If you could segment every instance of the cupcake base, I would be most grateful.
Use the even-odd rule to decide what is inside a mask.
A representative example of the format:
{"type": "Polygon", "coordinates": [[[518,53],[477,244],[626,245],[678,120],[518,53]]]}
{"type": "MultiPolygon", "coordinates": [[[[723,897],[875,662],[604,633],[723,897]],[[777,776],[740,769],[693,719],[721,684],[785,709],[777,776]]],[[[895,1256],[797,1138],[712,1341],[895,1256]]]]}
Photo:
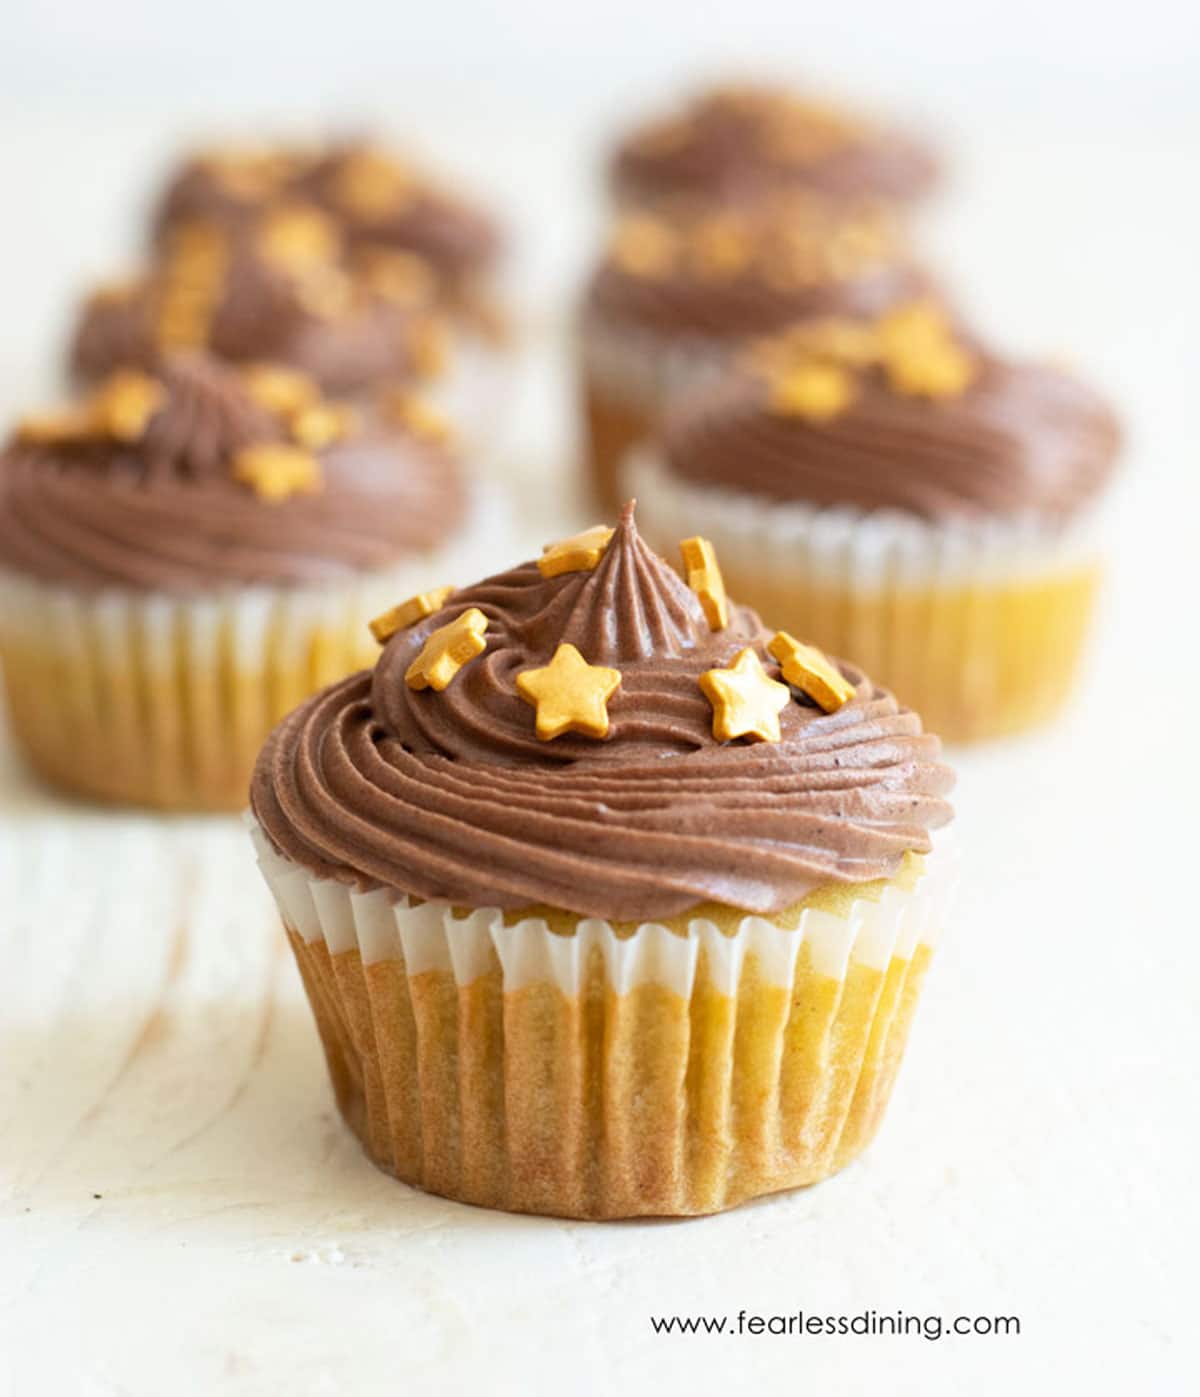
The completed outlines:
{"type": "Polygon", "coordinates": [[[261,864],[278,902],[322,1039],[339,1109],[378,1166],[414,1186],[461,1201],[513,1211],[592,1219],[712,1213],[764,1194],[813,1183],[843,1167],[870,1143],[889,1097],[945,905],[945,877],[913,858],[893,881],[821,891],[770,920],[710,907],[705,915],[625,929],[557,914],[516,918],[492,910],[460,915],[438,905],[390,901],[386,892],[357,893],[332,881],[316,881],[274,852],[256,829],[261,864]]]}
{"type": "Polygon", "coordinates": [[[110,590],[95,595],[10,577],[0,578],[0,648],[11,728],[32,767],[46,780],[67,792],[103,802],[173,810],[236,810],[244,808],[254,759],[274,724],[312,692],[373,662],[378,650],[366,622],[393,603],[449,575],[448,563],[433,558],[323,588],[248,588],[222,595],[176,598],[110,590]]]}
{"type": "Polygon", "coordinates": [[[654,423],[653,412],[645,406],[631,402],[589,380],[585,382],[583,396],[585,439],[585,469],[594,506],[606,517],[615,514],[621,506],[621,465],[633,448],[651,435],[654,423]]]}

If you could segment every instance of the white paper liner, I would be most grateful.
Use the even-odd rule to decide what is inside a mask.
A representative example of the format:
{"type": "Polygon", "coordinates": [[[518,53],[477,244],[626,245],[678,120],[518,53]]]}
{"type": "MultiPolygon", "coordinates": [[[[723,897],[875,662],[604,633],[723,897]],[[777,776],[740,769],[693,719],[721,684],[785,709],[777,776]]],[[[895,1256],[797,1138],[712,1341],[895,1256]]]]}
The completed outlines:
{"type": "Polygon", "coordinates": [[[50,779],[94,796],[170,806],[239,805],[257,748],[275,721],[312,691],[372,662],[378,648],[367,629],[369,619],[419,591],[478,575],[507,530],[507,509],[496,490],[474,491],[466,519],[454,539],[435,549],[409,555],[392,567],[313,586],[237,586],[209,594],[179,596],[118,588],[90,591],[0,572],[0,655],[8,658],[6,679],[13,722],[35,765],[50,779]],[[94,752],[72,758],[80,745],[103,749],[97,762],[94,752]],[[109,776],[98,779],[88,771],[107,764],[109,776]]]}
{"type": "Polygon", "coordinates": [[[672,553],[679,539],[699,534],[709,539],[731,573],[879,591],[918,585],[1008,582],[1070,573],[1095,563],[1104,551],[1105,516],[1102,503],[1064,524],[1030,515],[934,522],[896,511],[863,511],[847,507],[816,507],[796,502],[776,502],[738,491],[691,484],[672,473],[654,448],[645,444],[631,452],[621,471],[622,496],[638,498],[638,526],[653,546],[672,553]]]}
{"type": "Polygon", "coordinates": [[[262,871],[285,923],[309,945],[322,940],[331,956],[357,949],[364,964],[399,960],[410,977],[432,970],[451,971],[458,986],[465,986],[500,965],[505,994],[539,983],[552,984],[571,997],[581,993],[593,948],[600,948],[609,986],[620,994],[647,982],[660,985],[687,999],[692,993],[701,952],[706,954],[709,974],[719,992],[735,995],[746,956],[755,956],[759,974],[766,983],[790,988],[800,947],[808,947],[815,972],[841,981],[852,963],[883,971],[893,958],[909,959],[917,945],[934,947],[942,931],[953,886],[953,851],[941,839],[912,889],[890,885],[877,901],[860,897],[843,916],[804,907],[794,927],[783,927],[757,916],[745,915],[731,935],[704,918],[691,919],[685,937],[656,922],[646,922],[629,935],[619,937],[608,920],[582,919],[574,935],[554,933],[543,919],[529,917],[508,925],[499,909],[480,909],[460,917],[444,903],[415,903],[386,889],[360,893],[336,880],[317,878],[276,851],[252,815],[245,816],[262,871]]]}
{"type": "Polygon", "coordinates": [[[726,372],[732,359],[747,343],[744,337],[727,338],[681,333],[667,337],[648,329],[616,324],[593,315],[585,317],[581,330],[581,356],[586,378],[605,393],[639,409],[658,412],[672,396],[689,392],[726,372]]]}

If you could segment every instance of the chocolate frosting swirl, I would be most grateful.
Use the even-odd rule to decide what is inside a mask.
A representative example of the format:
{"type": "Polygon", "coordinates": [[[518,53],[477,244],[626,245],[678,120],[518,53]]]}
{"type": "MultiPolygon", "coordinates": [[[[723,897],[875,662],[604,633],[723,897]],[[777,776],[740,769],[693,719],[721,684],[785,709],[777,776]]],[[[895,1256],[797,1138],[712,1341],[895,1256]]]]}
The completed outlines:
{"type": "Polygon", "coordinates": [[[733,606],[727,628],[713,633],[695,596],[639,538],[629,506],[596,568],[547,579],[530,562],[451,595],[443,609],[388,641],[374,670],[335,685],[285,718],[260,756],[252,787],[252,808],[274,846],[315,874],[459,905],[513,908],[543,905],[624,922],[676,915],[709,900],[756,913],[783,909],[827,881],[852,882],[894,875],[906,851],[928,851],[931,830],[951,818],[945,796],[953,782],[936,737],[922,733],[920,720],[851,666],[841,665],[856,694],[842,709],[829,715],[797,698],[783,710],[780,743],[717,743],[699,676],[751,646],[777,678],[765,647],[771,636],[751,610],[733,606]],[[535,736],[531,709],[515,688],[519,672],[545,664],[565,639],[590,663],[619,668],[621,685],[609,703],[610,734],[602,740],[571,734],[544,743],[535,736]],[[473,606],[487,616],[486,648],[441,691],[409,689],[404,674],[431,632],[473,606]]]}
{"type": "Polygon", "coordinates": [[[790,92],[759,86],[715,89],[701,93],[677,113],[637,129],[618,146],[611,163],[611,181],[618,196],[637,204],[678,200],[740,203],[782,186],[804,187],[841,200],[877,197],[895,202],[915,201],[928,193],[936,181],[939,167],[928,148],[903,132],[872,125],[844,111],[807,101],[790,92]]]}
{"type": "Polygon", "coordinates": [[[618,236],[594,272],[586,296],[587,313],[598,321],[670,335],[690,334],[721,340],[771,334],[797,321],[839,316],[872,317],[901,302],[933,293],[933,281],[913,260],[897,227],[875,207],[839,208],[818,200],[791,195],[762,200],[749,209],[653,221],[642,216],[618,226],[618,236]],[[661,266],[648,269],[632,265],[622,256],[621,231],[639,224],[657,231],[670,249],[661,266]],[[740,259],[735,268],[705,265],[706,240],[731,242],[740,259]]]}
{"type": "Polygon", "coordinates": [[[931,520],[1032,514],[1058,520],[1076,514],[1099,494],[1113,473],[1122,435],[1116,417],[1102,398],[1073,375],[1047,365],[1006,361],[976,348],[973,380],[961,394],[932,400],[895,391],[877,368],[860,375],[850,404],[825,421],[779,412],[771,405],[769,384],[748,368],[710,392],[679,403],[670,414],[662,438],[666,461],[673,473],[696,484],[731,489],[775,501],[876,510],[893,509],[931,520]]]}
{"type": "MultiPolygon", "coordinates": [[[[241,245],[231,261],[210,315],[204,348],[235,363],[272,361],[299,368],[332,394],[357,394],[385,382],[399,383],[423,376],[421,348],[432,322],[433,303],[402,306],[350,284],[345,307],[336,314],[321,314],[306,302],[303,284],[241,245]]],[[[84,301],[68,352],[71,375],[81,383],[92,382],[123,366],[151,369],[161,365],[166,354],[158,328],[171,273],[169,267],[159,267],[129,285],[100,291],[84,301]]]]}
{"type": "Polygon", "coordinates": [[[502,242],[497,225],[483,209],[439,186],[426,173],[362,141],[348,141],[315,148],[285,147],[196,154],[186,159],[168,180],[153,221],[155,241],[160,241],[178,224],[198,217],[241,229],[268,204],[290,199],[310,201],[336,217],[349,241],[393,246],[419,254],[431,262],[448,290],[456,294],[467,284],[486,275],[497,259],[502,242]],[[349,167],[368,159],[383,167],[397,187],[397,197],[355,207],[338,194],[349,167]]]}
{"type": "Polygon", "coordinates": [[[101,438],[41,443],[15,437],[0,456],[0,567],[41,579],[86,588],[122,587],[179,593],[214,592],[229,584],[302,584],[380,569],[440,544],[454,530],[464,510],[464,490],[458,467],[444,449],[401,430],[374,424],[316,453],[323,482],[318,492],[267,500],[233,477],[232,460],[239,448],[282,441],[280,424],[253,401],[233,371],[201,355],[175,356],[161,370],[166,396],[138,441],[124,443],[101,438]]]}

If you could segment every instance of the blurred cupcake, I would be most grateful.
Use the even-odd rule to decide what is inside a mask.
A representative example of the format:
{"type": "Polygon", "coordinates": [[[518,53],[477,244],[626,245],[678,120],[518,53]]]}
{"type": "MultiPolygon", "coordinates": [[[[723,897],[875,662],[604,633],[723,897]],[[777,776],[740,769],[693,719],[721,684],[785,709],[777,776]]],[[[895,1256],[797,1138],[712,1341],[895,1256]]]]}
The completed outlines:
{"type": "Polygon", "coordinates": [[[491,441],[503,406],[508,322],[497,280],[503,244],[498,225],[487,212],[440,185],[429,173],[370,142],[350,141],[314,147],[236,147],[191,155],[170,177],[154,217],[154,237],[159,246],[169,246],[177,229],[198,221],[238,232],[253,226],[265,210],[297,203],[318,208],[333,220],[354,264],[388,263],[385,254],[408,254],[420,258],[434,273],[439,304],[451,329],[454,372],[437,383],[433,399],[479,443],[491,441]]]}
{"type": "Polygon", "coordinates": [[[444,297],[467,313],[478,313],[490,320],[496,313],[491,286],[503,244],[498,226],[489,214],[441,186],[428,173],[372,143],[348,142],[322,147],[239,147],[190,155],[170,177],[153,219],[154,237],[161,245],[178,226],[198,219],[238,230],[254,223],[268,207],[297,201],[318,207],[333,218],[354,248],[388,247],[420,255],[434,270],[444,297]]]}
{"type": "Polygon", "coordinates": [[[416,590],[451,566],[452,545],[463,536],[467,504],[458,471],[431,416],[410,403],[407,426],[366,419],[322,397],[313,383],[292,371],[261,366],[242,374],[197,354],[167,359],[155,374],[120,371],[79,404],[57,415],[24,421],[0,458],[0,649],[13,729],[31,764],[54,784],[89,797],[169,808],[236,808],[243,804],[254,755],[273,723],[307,694],[359,667],[371,652],[363,627],[385,598],[416,590]]]}
{"type": "Polygon", "coordinates": [[[720,376],[747,340],[773,333],[794,322],[873,315],[928,289],[928,277],[915,265],[893,220],[876,207],[837,205],[803,194],[779,195],[752,207],[671,218],[635,213],[618,221],[608,249],[587,289],[581,327],[587,468],[597,499],[611,509],[622,493],[618,470],[633,444],[652,433],[668,399],[720,376]]]}
{"type": "Polygon", "coordinates": [[[673,410],[660,448],[643,453],[629,474],[651,539],[671,539],[682,524],[707,532],[719,548],[730,586],[778,623],[837,653],[852,655],[948,739],[980,738],[1018,730],[1052,716],[1066,697],[1080,657],[1101,570],[1097,515],[1119,449],[1120,428],[1106,403],[1070,374],[1047,365],[1009,362],[965,341],[930,304],[917,302],[872,322],[803,327],[753,348],[741,369],[706,397],[695,396],[673,410]]]}
{"type": "Polygon", "coordinates": [[[733,85],[702,91],[679,111],[634,130],[618,147],[611,162],[610,179],[614,196],[620,205],[649,208],[678,204],[742,203],[777,189],[799,189],[857,202],[867,198],[908,205],[926,195],[937,181],[937,163],[928,149],[908,135],[791,91],[762,85],[733,85]]]}
{"type": "Polygon", "coordinates": [[[891,1088],[944,907],[945,850],[931,851],[931,831],[948,821],[951,774],[919,719],[854,668],[829,660],[726,600],[716,557],[702,538],[682,542],[690,587],[640,541],[628,506],[615,530],[599,527],[549,547],[541,558],[425,605],[403,604],[378,627],[388,638],[374,668],[327,689],[282,722],[261,754],[252,784],[252,832],[314,1010],[341,1112],[378,1166],[425,1190],[494,1208],[586,1218],[705,1213],[826,1177],[860,1153],[874,1132],[891,1088]]]}
{"type": "Polygon", "coordinates": [[[331,394],[360,396],[405,382],[422,382],[428,390],[447,370],[448,327],[438,307],[437,282],[429,265],[413,254],[386,250],[350,259],[335,220],[314,206],[292,202],[261,209],[236,236],[219,223],[197,219],[173,225],[158,261],[138,280],[98,290],[84,305],[73,339],[70,360],[74,376],[86,385],[126,366],[150,370],[176,350],[202,349],[236,364],[269,361],[297,368],[331,394]]]}

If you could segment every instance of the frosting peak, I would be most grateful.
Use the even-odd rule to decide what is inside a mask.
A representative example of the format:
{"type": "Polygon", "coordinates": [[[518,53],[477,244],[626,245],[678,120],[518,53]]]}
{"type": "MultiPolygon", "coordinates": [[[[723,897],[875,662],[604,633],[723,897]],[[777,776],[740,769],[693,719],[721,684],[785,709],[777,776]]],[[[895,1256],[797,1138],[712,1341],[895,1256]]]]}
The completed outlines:
{"type": "Polygon", "coordinates": [[[653,655],[677,657],[691,650],[708,638],[710,629],[697,596],[639,536],[634,520],[634,505],[631,501],[622,511],[618,523],[596,567],[589,571],[571,574],[549,599],[545,610],[530,617],[523,631],[536,645],[544,633],[553,633],[575,646],[594,663],[609,665],[647,659],[653,655]]]}

